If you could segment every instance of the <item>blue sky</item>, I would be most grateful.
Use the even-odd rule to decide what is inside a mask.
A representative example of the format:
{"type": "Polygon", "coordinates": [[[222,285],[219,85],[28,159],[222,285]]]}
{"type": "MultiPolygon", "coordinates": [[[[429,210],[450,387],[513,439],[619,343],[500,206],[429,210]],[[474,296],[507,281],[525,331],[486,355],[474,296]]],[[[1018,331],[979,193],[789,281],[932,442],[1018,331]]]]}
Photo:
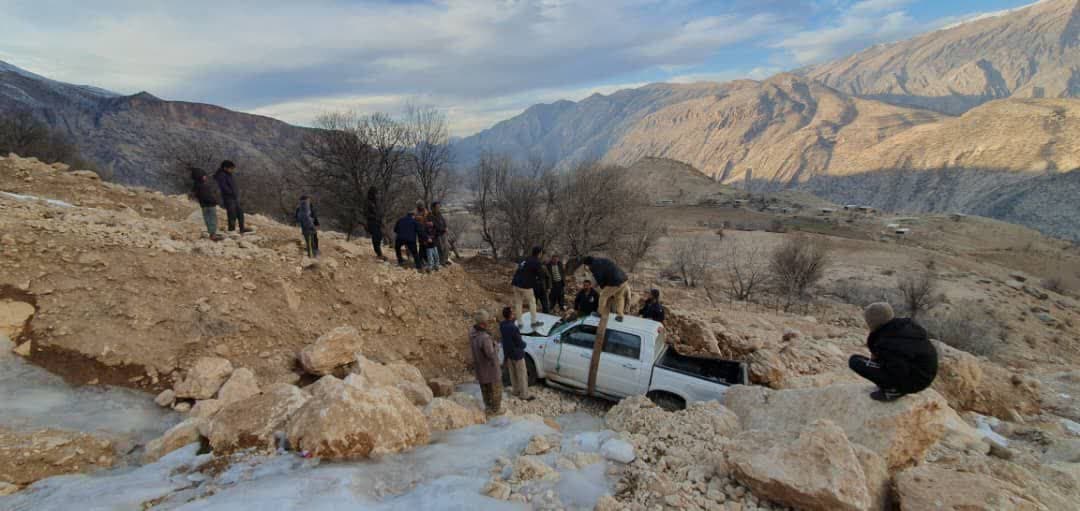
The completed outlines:
{"type": "Polygon", "coordinates": [[[206,102],[304,124],[323,112],[343,109],[396,112],[409,103],[435,106],[447,110],[455,135],[467,135],[516,114],[533,103],[584,97],[659,81],[687,81],[757,78],[846,55],[877,43],[899,40],[985,13],[1031,4],[1032,0],[768,0],[559,0],[311,1],[303,3],[265,0],[205,1],[100,0],[93,2],[63,2],[47,0],[0,0],[0,60],[64,81],[96,85],[122,93],[146,91],[167,99],[206,102]]]}

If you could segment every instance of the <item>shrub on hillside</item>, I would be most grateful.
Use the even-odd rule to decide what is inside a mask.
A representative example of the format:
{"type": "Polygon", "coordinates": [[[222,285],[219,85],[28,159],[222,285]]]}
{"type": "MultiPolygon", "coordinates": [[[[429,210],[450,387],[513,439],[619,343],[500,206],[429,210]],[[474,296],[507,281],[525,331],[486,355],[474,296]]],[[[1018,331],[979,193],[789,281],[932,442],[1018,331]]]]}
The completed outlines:
{"type": "Polygon", "coordinates": [[[929,314],[920,321],[927,329],[931,337],[955,348],[980,356],[991,356],[1003,343],[1003,332],[999,322],[995,319],[992,313],[975,302],[964,302],[943,310],[939,310],[929,314]]]}
{"type": "Polygon", "coordinates": [[[824,240],[804,235],[790,235],[772,254],[768,263],[774,290],[780,299],[784,310],[789,310],[795,304],[804,300],[810,288],[821,280],[830,262],[830,248],[824,240]]]}

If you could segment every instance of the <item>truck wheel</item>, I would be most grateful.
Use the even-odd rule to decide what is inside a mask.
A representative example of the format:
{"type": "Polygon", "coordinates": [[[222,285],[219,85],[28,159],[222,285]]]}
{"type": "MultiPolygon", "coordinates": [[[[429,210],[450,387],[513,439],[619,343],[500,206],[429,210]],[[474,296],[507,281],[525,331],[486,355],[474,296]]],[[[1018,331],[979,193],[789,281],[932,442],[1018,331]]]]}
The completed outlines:
{"type": "Polygon", "coordinates": [[[686,407],[685,401],[681,398],[672,394],[664,392],[656,392],[654,393],[650,393],[647,397],[655,403],[659,407],[667,411],[676,411],[685,409],[686,407]]]}

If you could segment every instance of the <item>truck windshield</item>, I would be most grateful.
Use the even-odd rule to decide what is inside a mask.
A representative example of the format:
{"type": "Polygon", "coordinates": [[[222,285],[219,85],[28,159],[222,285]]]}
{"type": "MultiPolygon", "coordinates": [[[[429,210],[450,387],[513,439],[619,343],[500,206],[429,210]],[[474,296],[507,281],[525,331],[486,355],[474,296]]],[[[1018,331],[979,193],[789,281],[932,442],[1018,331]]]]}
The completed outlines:
{"type": "Polygon", "coordinates": [[[555,324],[550,331],[549,336],[554,337],[558,337],[566,330],[569,325],[574,324],[574,322],[568,322],[560,318],[555,324]]]}

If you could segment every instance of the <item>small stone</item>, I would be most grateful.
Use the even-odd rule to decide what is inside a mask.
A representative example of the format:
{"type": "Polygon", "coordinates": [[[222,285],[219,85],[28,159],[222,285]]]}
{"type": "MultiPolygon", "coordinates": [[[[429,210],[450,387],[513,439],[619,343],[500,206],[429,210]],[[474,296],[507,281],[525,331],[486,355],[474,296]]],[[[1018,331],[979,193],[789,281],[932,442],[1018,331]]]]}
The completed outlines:
{"type": "Polygon", "coordinates": [[[180,413],[188,413],[191,409],[191,403],[184,401],[176,403],[173,407],[173,411],[174,410],[180,413]]]}
{"type": "Polygon", "coordinates": [[[488,482],[482,490],[484,495],[499,500],[509,500],[511,492],[511,487],[506,483],[497,479],[493,479],[488,482]]]}
{"type": "Polygon", "coordinates": [[[155,399],[156,404],[162,407],[171,407],[175,401],[176,397],[175,392],[171,389],[166,389],[159,394],[155,399]]]}
{"type": "Polygon", "coordinates": [[[255,291],[257,288],[256,284],[255,284],[251,282],[246,282],[241,286],[246,290],[251,291],[255,291]]]}
{"type": "Polygon", "coordinates": [[[0,481],[0,496],[6,496],[11,495],[19,491],[19,487],[13,484],[4,481],[0,481]]]}
{"type": "Polygon", "coordinates": [[[32,341],[28,341],[19,345],[12,350],[18,355],[24,357],[30,357],[32,345],[32,341]]]}

